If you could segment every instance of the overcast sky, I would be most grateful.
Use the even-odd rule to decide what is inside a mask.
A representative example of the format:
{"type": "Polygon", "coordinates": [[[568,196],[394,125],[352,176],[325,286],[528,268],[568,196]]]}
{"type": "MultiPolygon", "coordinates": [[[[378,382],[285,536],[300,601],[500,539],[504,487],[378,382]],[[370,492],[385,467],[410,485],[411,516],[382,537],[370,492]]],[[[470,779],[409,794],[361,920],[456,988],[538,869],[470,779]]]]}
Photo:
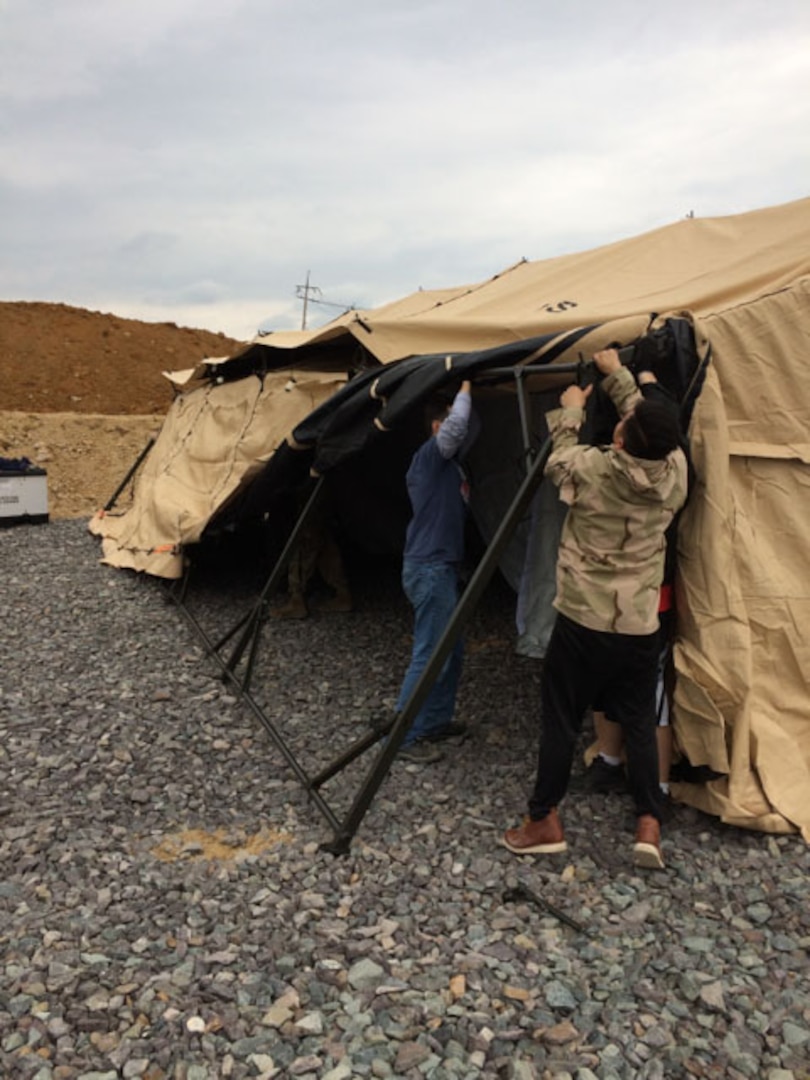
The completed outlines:
{"type": "Polygon", "coordinates": [[[56,301],[135,318],[208,328],[249,340],[259,328],[300,328],[303,302],[295,294],[309,271],[326,304],[309,305],[308,326],[321,325],[345,306],[372,307],[415,290],[481,281],[524,257],[534,260],[593,247],[682,219],[736,213],[810,196],[810,1],[797,0],[344,0],[0,0],[0,299],[56,301]]]}

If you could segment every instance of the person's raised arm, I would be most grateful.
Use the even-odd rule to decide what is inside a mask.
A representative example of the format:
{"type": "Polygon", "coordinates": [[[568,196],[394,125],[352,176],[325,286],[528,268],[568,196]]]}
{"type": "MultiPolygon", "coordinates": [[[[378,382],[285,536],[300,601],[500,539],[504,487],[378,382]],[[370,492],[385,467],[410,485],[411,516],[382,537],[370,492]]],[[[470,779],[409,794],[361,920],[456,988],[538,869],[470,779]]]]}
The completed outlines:
{"type": "Polygon", "coordinates": [[[470,380],[463,380],[446,417],[443,421],[436,435],[436,439],[439,450],[443,458],[451,458],[458,453],[467,435],[472,405],[470,380]]]}
{"type": "Polygon", "coordinates": [[[625,416],[635,405],[641,396],[640,392],[631,372],[622,365],[617,349],[610,348],[596,352],[593,357],[596,367],[605,378],[604,387],[621,417],[625,416]]]}

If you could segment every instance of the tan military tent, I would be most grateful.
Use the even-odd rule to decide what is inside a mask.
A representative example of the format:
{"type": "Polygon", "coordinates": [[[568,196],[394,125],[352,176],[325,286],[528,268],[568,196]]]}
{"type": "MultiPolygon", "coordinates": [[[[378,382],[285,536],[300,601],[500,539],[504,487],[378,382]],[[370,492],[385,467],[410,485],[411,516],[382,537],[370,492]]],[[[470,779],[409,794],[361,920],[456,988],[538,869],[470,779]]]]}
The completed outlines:
{"type": "MultiPolygon", "coordinates": [[[[521,262],[482,284],[415,294],[373,311],[349,312],[317,331],[271,334],[254,342],[237,360],[279,371],[294,366],[347,371],[426,355],[452,368],[454,356],[544,335],[555,362],[591,352],[611,341],[630,342],[669,315],[683,314],[693,322],[698,351],[710,360],[692,418],[690,437],[698,480],[679,531],[680,609],[675,719],[677,736],[692,765],[707,765],[721,777],[704,784],[680,784],[677,796],[734,824],[777,833],[798,828],[810,842],[810,498],[810,381],[803,376],[810,346],[810,198],[789,204],[722,219],[688,218],[658,230],[583,253],[536,262],[521,262]]],[[[105,542],[105,557],[115,562],[115,538],[105,542]]],[[[263,454],[272,453],[275,439],[264,444],[263,454]]],[[[91,526],[104,536],[103,520],[91,526]]]]}
{"type": "Polygon", "coordinates": [[[534,336],[648,314],[690,311],[696,316],[714,314],[794,284],[808,272],[808,229],[810,225],[810,198],[782,206],[731,217],[709,219],[687,218],[657,230],[590,251],[541,261],[522,261],[485,282],[452,289],[421,291],[373,311],[348,312],[318,331],[275,333],[262,340],[269,349],[297,349],[317,345],[335,347],[348,335],[383,363],[411,355],[478,350],[534,336]]]}
{"type": "Polygon", "coordinates": [[[296,424],[346,382],[346,373],[324,370],[282,370],[225,381],[207,377],[225,361],[207,361],[197,370],[170,375],[178,390],[157,437],[137,475],[131,505],[99,511],[89,522],[90,531],[102,538],[103,562],[171,579],[182,577],[185,547],[197,543],[214,514],[276,454],[296,424]]]}

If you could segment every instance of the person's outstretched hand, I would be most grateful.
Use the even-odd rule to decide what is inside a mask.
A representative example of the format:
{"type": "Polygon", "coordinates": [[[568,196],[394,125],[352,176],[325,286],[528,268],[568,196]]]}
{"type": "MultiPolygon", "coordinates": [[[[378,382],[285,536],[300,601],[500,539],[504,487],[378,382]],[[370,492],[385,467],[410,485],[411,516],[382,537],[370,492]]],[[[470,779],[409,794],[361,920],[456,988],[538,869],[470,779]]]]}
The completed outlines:
{"type": "Polygon", "coordinates": [[[592,384],[584,388],[574,385],[567,387],[560,396],[560,405],[564,408],[584,408],[587,400],[593,388],[592,384]]]}
{"type": "Polygon", "coordinates": [[[608,375],[620,369],[621,365],[621,361],[617,350],[612,348],[596,352],[593,357],[594,362],[599,370],[604,375],[608,375]]]}

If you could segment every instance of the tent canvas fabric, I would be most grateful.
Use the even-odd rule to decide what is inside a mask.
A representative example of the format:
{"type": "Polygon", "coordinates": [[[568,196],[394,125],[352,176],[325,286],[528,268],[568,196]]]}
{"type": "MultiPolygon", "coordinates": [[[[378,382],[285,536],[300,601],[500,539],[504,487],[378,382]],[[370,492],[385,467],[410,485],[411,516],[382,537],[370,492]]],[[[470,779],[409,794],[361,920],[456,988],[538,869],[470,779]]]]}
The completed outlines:
{"type": "Polygon", "coordinates": [[[103,562],[169,579],[182,577],[185,546],[198,542],[211,518],[275,455],[296,423],[345,383],[345,375],[332,372],[286,371],[228,381],[194,384],[176,397],[136,480],[132,503],[123,511],[99,511],[89,522],[90,531],[102,539],[103,562]]]}
{"type": "Polygon", "coordinates": [[[810,341],[810,280],[805,276],[795,284],[702,320],[701,328],[712,345],[712,364],[694,414],[690,441],[700,486],[684,512],[679,535],[679,628],[675,709],[677,738],[692,762],[704,763],[723,776],[704,785],[678,786],[679,797],[734,824],[781,832],[792,822],[810,842],[810,707],[807,690],[810,665],[810,386],[804,375],[810,341]]]}
{"type": "Polygon", "coordinates": [[[585,252],[538,261],[522,261],[486,281],[453,289],[421,291],[372,311],[349,311],[319,330],[273,333],[259,340],[270,350],[287,350],[335,343],[348,335],[383,364],[404,356],[479,350],[527,338],[654,313],[663,314],[687,310],[697,317],[721,311],[788,286],[808,271],[809,198],[805,200],[734,216],[715,218],[687,218],[655,230],[585,252]]]}
{"type": "Polygon", "coordinates": [[[696,405],[689,432],[698,479],[679,528],[680,620],[676,659],[675,731],[692,765],[706,765],[721,776],[706,783],[675,785],[676,796],[735,825],[775,832],[799,830],[810,842],[810,709],[807,702],[810,503],[805,496],[810,477],[810,386],[804,376],[810,333],[810,198],[782,206],[722,219],[692,219],[588,253],[517,266],[488,282],[437,298],[415,294],[397,309],[343,317],[341,327],[382,358],[443,346],[450,351],[523,337],[542,330],[552,335],[592,327],[576,343],[585,355],[610,341],[637,337],[639,315],[688,312],[694,317],[699,349],[712,351],[706,381],[696,405]]]}
{"type": "Polygon", "coordinates": [[[676,796],[731,823],[770,832],[800,831],[810,842],[810,710],[807,704],[810,502],[804,497],[810,477],[810,388],[803,376],[810,332],[810,198],[727,218],[693,218],[585,253],[516,265],[482,284],[416,293],[373,311],[349,312],[317,331],[267,334],[231,361],[267,372],[324,360],[350,368],[361,356],[367,369],[294,426],[289,445],[306,448],[317,471],[328,473],[392,435],[424,395],[467,374],[484,374],[497,363],[570,362],[612,342],[628,344],[677,315],[693,326],[698,356],[708,361],[688,432],[698,478],[679,527],[679,627],[674,718],[677,740],[694,766],[706,765],[720,776],[704,784],[678,784],[676,796]]]}

